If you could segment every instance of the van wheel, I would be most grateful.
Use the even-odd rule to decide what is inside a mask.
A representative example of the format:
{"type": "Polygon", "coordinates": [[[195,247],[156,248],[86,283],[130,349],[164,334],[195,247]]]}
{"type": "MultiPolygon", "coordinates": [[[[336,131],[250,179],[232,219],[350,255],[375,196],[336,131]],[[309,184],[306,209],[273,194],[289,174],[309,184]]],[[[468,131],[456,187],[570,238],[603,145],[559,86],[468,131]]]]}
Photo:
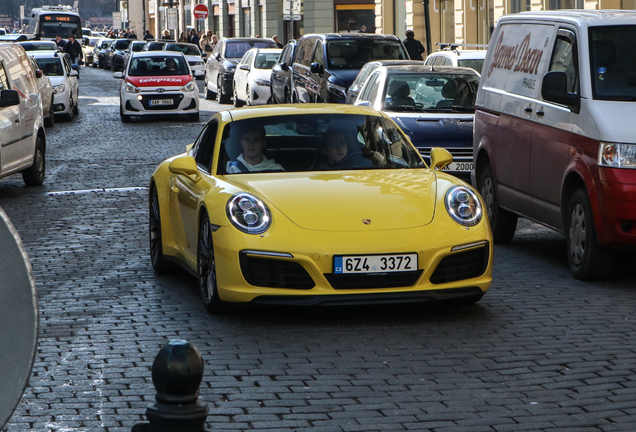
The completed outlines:
{"type": "Polygon", "coordinates": [[[517,222],[517,216],[499,207],[491,166],[487,165],[483,170],[479,176],[479,190],[485,202],[492,232],[495,243],[507,243],[511,241],[515,233],[517,222]]]}
{"type": "Polygon", "coordinates": [[[569,264],[575,278],[582,280],[595,280],[608,278],[613,270],[614,258],[614,252],[610,249],[599,244],[596,233],[591,207],[585,189],[578,189],[572,196],[568,207],[566,232],[567,250],[569,264]]]}
{"type": "Polygon", "coordinates": [[[33,165],[22,172],[23,180],[27,186],[38,186],[42,185],[45,177],[45,151],[44,142],[42,138],[38,136],[36,143],[33,165]]]}

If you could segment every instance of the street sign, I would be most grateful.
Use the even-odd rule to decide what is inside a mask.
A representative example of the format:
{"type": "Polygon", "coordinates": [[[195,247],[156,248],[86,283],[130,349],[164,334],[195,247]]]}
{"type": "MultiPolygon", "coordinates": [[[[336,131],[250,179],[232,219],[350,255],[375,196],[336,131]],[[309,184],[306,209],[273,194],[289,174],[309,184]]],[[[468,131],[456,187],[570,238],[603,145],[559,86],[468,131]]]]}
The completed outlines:
{"type": "Polygon", "coordinates": [[[197,4],[194,8],[193,13],[196,19],[201,21],[205,20],[208,16],[209,12],[208,7],[204,4],[197,4]]]}
{"type": "Polygon", "coordinates": [[[113,28],[116,29],[121,29],[122,27],[122,21],[121,12],[112,12],[113,20],[113,28]]]}
{"type": "Polygon", "coordinates": [[[176,30],[178,27],[178,18],[177,9],[175,8],[170,8],[166,9],[167,22],[167,26],[168,30],[176,30]]]}
{"type": "Polygon", "coordinates": [[[0,358],[0,381],[2,388],[0,392],[0,430],[11,417],[23,394],[30,377],[37,345],[38,327],[38,302],[35,282],[27,254],[17,233],[4,211],[0,208],[0,280],[0,358]]]}

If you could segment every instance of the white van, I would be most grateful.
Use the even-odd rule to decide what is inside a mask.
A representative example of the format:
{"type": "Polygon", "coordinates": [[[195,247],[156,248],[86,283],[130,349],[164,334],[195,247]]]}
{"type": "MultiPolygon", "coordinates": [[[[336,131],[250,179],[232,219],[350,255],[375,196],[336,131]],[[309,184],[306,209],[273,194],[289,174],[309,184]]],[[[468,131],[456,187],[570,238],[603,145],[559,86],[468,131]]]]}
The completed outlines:
{"type": "Polygon", "coordinates": [[[495,28],[484,64],[476,104],[474,146],[475,168],[471,176],[486,201],[495,240],[501,242],[510,241],[514,234],[518,215],[526,217],[566,234],[569,264],[574,276],[584,280],[611,277],[615,249],[622,247],[636,248],[636,51],[633,44],[636,39],[636,11],[559,10],[542,12],[530,12],[502,17],[495,28]]]}
{"type": "Polygon", "coordinates": [[[0,179],[14,173],[21,172],[25,183],[30,186],[42,185],[45,175],[45,161],[46,139],[43,122],[43,109],[34,71],[31,66],[30,60],[22,46],[18,44],[0,44],[0,179]]]}

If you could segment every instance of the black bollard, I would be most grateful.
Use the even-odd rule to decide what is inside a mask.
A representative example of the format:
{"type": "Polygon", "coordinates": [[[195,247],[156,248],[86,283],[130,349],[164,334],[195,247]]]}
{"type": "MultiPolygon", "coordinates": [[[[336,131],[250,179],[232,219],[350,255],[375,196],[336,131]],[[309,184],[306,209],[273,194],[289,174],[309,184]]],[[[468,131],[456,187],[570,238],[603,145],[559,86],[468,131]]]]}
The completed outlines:
{"type": "Polygon", "coordinates": [[[198,400],[198,391],[203,375],[203,363],[201,355],[195,346],[186,340],[172,340],[161,349],[154,360],[152,370],[152,380],[157,392],[156,403],[146,409],[146,416],[150,423],[139,423],[132,427],[132,432],[205,432],[205,423],[209,408],[198,400]]]}

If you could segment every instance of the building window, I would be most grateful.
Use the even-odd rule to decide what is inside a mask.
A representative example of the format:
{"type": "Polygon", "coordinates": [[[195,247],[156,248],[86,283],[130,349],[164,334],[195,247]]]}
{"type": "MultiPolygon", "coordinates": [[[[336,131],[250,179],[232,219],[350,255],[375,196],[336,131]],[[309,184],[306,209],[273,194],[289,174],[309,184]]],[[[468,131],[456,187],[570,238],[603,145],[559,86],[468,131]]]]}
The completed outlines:
{"type": "Polygon", "coordinates": [[[549,10],[570,9],[584,9],[584,0],[549,0],[549,10]]]}
{"type": "Polygon", "coordinates": [[[530,11],[531,9],[531,4],[530,0],[511,0],[510,3],[510,13],[517,13],[525,11],[530,11]]]}

